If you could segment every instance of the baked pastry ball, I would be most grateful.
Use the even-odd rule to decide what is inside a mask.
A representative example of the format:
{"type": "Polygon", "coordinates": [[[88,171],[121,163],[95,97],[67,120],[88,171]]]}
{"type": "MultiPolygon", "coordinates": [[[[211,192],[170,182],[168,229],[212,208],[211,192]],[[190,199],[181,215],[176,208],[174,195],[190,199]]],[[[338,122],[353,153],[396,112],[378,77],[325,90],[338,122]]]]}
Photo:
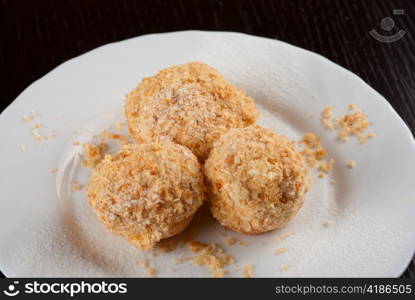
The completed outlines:
{"type": "Polygon", "coordinates": [[[302,155],[295,149],[295,144],[287,139],[257,125],[253,125],[242,129],[233,129],[219,139],[215,144],[205,164],[205,173],[209,181],[211,191],[210,208],[213,215],[222,225],[229,229],[246,234],[258,234],[282,227],[296,214],[303,203],[305,194],[309,186],[308,170],[302,155]]]}
{"type": "Polygon", "coordinates": [[[219,72],[204,63],[193,62],[185,64],[173,66],[163,70],[153,77],[146,78],[131,92],[126,96],[125,112],[130,132],[139,143],[150,140],[158,136],[167,136],[175,142],[187,147],[202,161],[206,160],[214,141],[231,128],[242,128],[254,123],[258,116],[253,99],[247,96],[244,91],[228,83],[219,72]]]}
{"type": "Polygon", "coordinates": [[[165,139],[150,143],[125,145],[115,156],[108,155],[98,164],[91,177],[88,192],[89,203],[100,220],[110,231],[123,236],[140,249],[146,250],[152,248],[159,240],[178,234],[188,225],[196,211],[202,204],[206,196],[203,174],[197,159],[187,148],[165,139]]]}

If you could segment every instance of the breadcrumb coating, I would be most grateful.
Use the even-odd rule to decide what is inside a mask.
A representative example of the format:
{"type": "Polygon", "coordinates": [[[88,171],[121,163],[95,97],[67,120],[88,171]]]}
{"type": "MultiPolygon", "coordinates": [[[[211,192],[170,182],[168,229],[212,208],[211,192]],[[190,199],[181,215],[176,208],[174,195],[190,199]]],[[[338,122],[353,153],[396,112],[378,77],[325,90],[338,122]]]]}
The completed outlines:
{"type": "Polygon", "coordinates": [[[209,181],[211,192],[210,206],[213,216],[224,226],[229,229],[247,234],[256,234],[272,230],[280,227],[287,223],[297,212],[303,203],[304,196],[310,184],[307,167],[302,155],[296,150],[294,142],[288,141],[285,137],[277,135],[273,132],[256,125],[241,129],[233,129],[219,139],[215,144],[205,164],[205,173],[209,181]]]}
{"type": "Polygon", "coordinates": [[[125,111],[129,129],[131,133],[139,143],[150,140],[158,136],[168,136],[175,142],[187,146],[198,157],[200,161],[204,161],[208,155],[214,142],[231,128],[240,128],[245,127],[255,122],[259,115],[254,105],[253,99],[247,96],[244,91],[228,83],[219,72],[204,63],[195,62],[173,66],[163,70],[153,77],[144,78],[138,86],[126,96],[125,111]]]}
{"type": "Polygon", "coordinates": [[[188,225],[197,209],[201,206],[206,196],[206,192],[203,180],[203,174],[197,159],[190,150],[180,145],[175,144],[166,139],[159,139],[151,143],[125,145],[115,156],[107,155],[92,173],[88,190],[89,202],[100,220],[109,230],[125,237],[134,245],[144,250],[150,249],[160,240],[179,233],[188,225]]]}
{"type": "Polygon", "coordinates": [[[84,151],[84,159],[81,164],[85,167],[91,168],[95,168],[97,165],[104,157],[105,152],[108,146],[104,143],[99,143],[98,145],[94,145],[90,143],[87,143],[83,145],[84,151]]]}

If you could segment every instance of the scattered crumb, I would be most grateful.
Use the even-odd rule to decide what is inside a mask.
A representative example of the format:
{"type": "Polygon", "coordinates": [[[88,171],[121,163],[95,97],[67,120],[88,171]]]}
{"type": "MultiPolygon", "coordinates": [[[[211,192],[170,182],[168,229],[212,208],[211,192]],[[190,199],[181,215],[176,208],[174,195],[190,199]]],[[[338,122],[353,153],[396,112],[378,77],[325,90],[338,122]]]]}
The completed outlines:
{"type": "Polygon", "coordinates": [[[191,241],[188,245],[189,250],[197,255],[191,259],[192,263],[199,266],[208,266],[212,274],[213,272],[213,277],[222,277],[228,273],[225,267],[235,262],[235,258],[225,253],[225,251],[216,244],[207,244],[195,241],[191,241]]]}
{"type": "Polygon", "coordinates": [[[27,122],[31,120],[31,118],[29,116],[25,115],[24,115],[22,119],[24,122],[27,122]]]}
{"type": "Polygon", "coordinates": [[[328,129],[333,129],[334,127],[333,118],[333,110],[331,106],[325,106],[322,112],[321,121],[324,126],[328,129]]]}
{"type": "Polygon", "coordinates": [[[57,136],[54,134],[50,134],[46,137],[44,138],[47,140],[49,140],[54,138],[57,136]]]}
{"type": "Polygon", "coordinates": [[[42,136],[41,136],[37,129],[33,129],[32,131],[32,135],[33,135],[36,141],[41,141],[45,138],[42,136]]]}
{"type": "Polygon", "coordinates": [[[347,108],[353,112],[344,115],[339,118],[334,115],[331,107],[325,107],[322,112],[321,123],[328,129],[337,129],[338,139],[344,142],[346,142],[351,135],[355,135],[359,140],[362,144],[366,143],[368,138],[372,138],[376,136],[372,133],[366,135],[365,132],[368,128],[370,124],[367,113],[362,112],[355,104],[349,104],[347,108]]]}
{"type": "Polygon", "coordinates": [[[337,182],[333,179],[330,179],[329,183],[332,185],[333,185],[337,182]]]}
{"type": "Polygon", "coordinates": [[[367,138],[372,138],[376,137],[376,134],[374,133],[369,133],[368,135],[367,133],[367,138]]]}
{"type": "Polygon", "coordinates": [[[276,239],[277,242],[280,242],[284,240],[290,236],[294,234],[291,232],[287,232],[281,235],[277,235],[275,239],[276,239]]]}
{"type": "Polygon", "coordinates": [[[71,181],[70,184],[72,185],[72,189],[75,191],[79,191],[84,187],[75,181],[71,181]]]}
{"type": "Polygon", "coordinates": [[[147,275],[149,277],[156,277],[157,275],[157,269],[154,269],[156,268],[150,266],[150,260],[148,259],[143,259],[145,258],[138,260],[138,263],[146,269],[147,275]]]}
{"type": "Polygon", "coordinates": [[[245,265],[244,268],[245,277],[249,278],[253,278],[253,266],[251,265],[245,265]]]}
{"type": "Polygon", "coordinates": [[[51,170],[51,174],[52,173],[54,174],[58,172],[58,168],[55,168],[51,170]]]}
{"type": "Polygon", "coordinates": [[[334,162],[334,160],[333,158],[331,159],[327,162],[321,162],[319,165],[318,170],[323,172],[327,174],[328,173],[332,170],[334,162]]]}
{"type": "MultiPolygon", "coordinates": [[[[215,221],[212,216],[209,209],[208,205],[205,204],[198,210],[193,218],[190,225],[181,233],[170,238],[161,240],[156,246],[155,250],[159,253],[164,253],[171,252],[187,244],[191,241],[197,238],[201,231],[215,223],[215,221]]],[[[178,259],[181,260],[175,263],[180,263],[187,259],[178,259]]]]}
{"type": "Polygon", "coordinates": [[[75,146],[77,146],[81,144],[79,141],[74,141],[72,144],[75,146]]]}
{"type": "Polygon", "coordinates": [[[110,140],[116,140],[121,146],[132,143],[134,142],[132,136],[130,135],[124,135],[116,133],[112,133],[108,130],[105,130],[100,133],[99,138],[100,142],[104,142],[109,139],[110,140]]]}
{"type": "Polygon", "coordinates": [[[94,168],[104,157],[105,152],[107,148],[107,146],[105,143],[101,143],[97,145],[93,145],[89,143],[87,143],[83,145],[84,149],[84,159],[81,164],[85,167],[90,167],[94,168]]]}
{"type": "Polygon", "coordinates": [[[328,160],[327,156],[327,151],[321,146],[320,138],[313,133],[309,132],[310,133],[305,133],[303,137],[299,143],[303,147],[303,151],[301,153],[309,167],[312,168],[317,167],[319,171],[323,171],[318,175],[319,178],[323,178],[325,174],[322,173],[328,173],[331,169],[333,165],[334,161],[333,159],[328,160]],[[318,162],[321,162],[317,165],[317,164],[318,162]]]}
{"type": "Polygon", "coordinates": [[[327,228],[330,227],[331,227],[331,221],[327,220],[324,222],[323,221],[323,226],[327,228]]]}
{"type": "Polygon", "coordinates": [[[357,108],[358,107],[354,104],[349,104],[348,106],[349,110],[353,110],[357,108]]]}
{"type": "Polygon", "coordinates": [[[20,146],[20,150],[23,152],[26,152],[27,150],[27,146],[25,144],[21,144],[20,146]]]}
{"type": "Polygon", "coordinates": [[[235,245],[242,246],[246,246],[246,243],[234,237],[231,237],[227,236],[223,233],[221,233],[222,238],[223,238],[226,245],[230,247],[235,245]]]}
{"type": "Polygon", "coordinates": [[[36,122],[32,128],[34,129],[38,129],[42,127],[42,125],[38,122],[36,122]]]}
{"type": "Polygon", "coordinates": [[[117,122],[115,125],[115,130],[118,131],[122,131],[126,124],[124,123],[126,122],[117,122]]]}
{"type": "Polygon", "coordinates": [[[274,254],[274,255],[278,255],[286,252],[287,250],[287,248],[277,248],[274,254]]]}
{"type": "Polygon", "coordinates": [[[347,164],[347,167],[351,169],[355,167],[356,166],[356,162],[354,160],[350,160],[347,164]]]}
{"type": "Polygon", "coordinates": [[[282,264],[281,266],[281,270],[284,271],[288,271],[289,270],[289,266],[285,264],[282,264]]]}
{"type": "Polygon", "coordinates": [[[176,272],[176,269],[175,268],[171,268],[171,272],[176,272]]]}

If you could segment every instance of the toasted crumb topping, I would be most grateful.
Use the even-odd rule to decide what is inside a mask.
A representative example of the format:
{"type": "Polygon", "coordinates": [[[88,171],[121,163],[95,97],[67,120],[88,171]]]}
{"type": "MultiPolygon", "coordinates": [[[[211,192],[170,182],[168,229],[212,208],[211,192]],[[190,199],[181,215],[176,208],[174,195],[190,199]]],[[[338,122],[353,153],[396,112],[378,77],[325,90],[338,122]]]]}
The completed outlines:
{"type": "Polygon", "coordinates": [[[353,160],[349,160],[347,164],[347,167],[351,169],[355,167],[356,166],[356,162],[353,160]]]}
{"type": "Polygon", "coordinates": [[[128,122],[129,130],[139,143],[160,136],[167,136],[175,142],[188,147],[202,162],[206,159],[215,141],[230,129],[245,127],[255,122],[258,117],[258,113],[254,105],[253,99],[247,96],[244,91],[229,84],[218,71],[208,65],[198,62],[194,62],[175,66],[163,70],[153,77],[144,78],[138,86],[126,96],[125,112],[128,122]]]}
{"type": "Polygon", "coordinates": [[[245,277],[249,278],[253,278],[253,267],[250,263],[250,265],[245,265],[244,268],[245,277]]]}
{"type": "Polygon", "coordinates": [[[332,170],[334,164],[334,160],[333,158],[331,159],[327,162],[321,162],[319,165],[318,170],[323,172],[327,174],[328,173],[332,170]]]}

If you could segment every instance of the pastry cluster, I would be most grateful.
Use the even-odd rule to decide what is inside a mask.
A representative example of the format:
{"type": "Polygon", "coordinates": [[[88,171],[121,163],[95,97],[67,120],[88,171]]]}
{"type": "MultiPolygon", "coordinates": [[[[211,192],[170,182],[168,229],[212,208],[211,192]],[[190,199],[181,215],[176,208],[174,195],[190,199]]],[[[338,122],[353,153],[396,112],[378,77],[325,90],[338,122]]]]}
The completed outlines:
{"type": "Polygon", "coordinates": [[[254,124],[259,115],[252,99],[242,90],[228,83],[217,70],[203,63],[193,62],[164,69],[154,76],[143,79],[137,87],[126,96],[125,110],[129,131],[137,143],[124,146],[115,156],[108,155],[100,162],[92,173],[88,190],[89,203],[100,220],[111,231],[123,236],[140,249],[150,249],[159,241],[179,233],[189,224],[198,208],[207,200],[214,217],[226,228],[247,234],[257,234],[281,227],[295,215],[303,203],[309,184],[308,171],[303,157],[296,149],[294,143],[271,131],[254,124]]]}

